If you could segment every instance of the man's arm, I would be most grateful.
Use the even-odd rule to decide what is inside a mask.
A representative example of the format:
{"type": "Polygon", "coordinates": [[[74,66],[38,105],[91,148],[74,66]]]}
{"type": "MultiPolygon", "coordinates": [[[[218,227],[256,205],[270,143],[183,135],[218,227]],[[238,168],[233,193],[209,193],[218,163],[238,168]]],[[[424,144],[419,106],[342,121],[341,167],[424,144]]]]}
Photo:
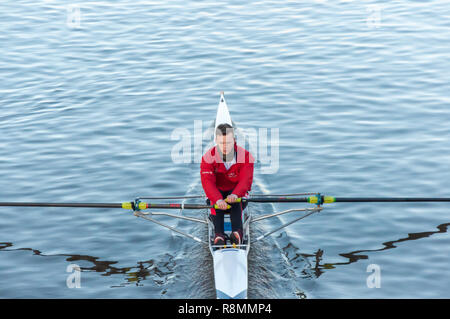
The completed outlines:
{"type": "Polygon", "coordinates": [[[232,192],[232,194],[234,194],[240,197],[244,196],[251,188],[253,177],[254,166],[253,162],[248,162],[250,163],[245,163],[241,170],[240,175],[240,179],[238,183],[232,192]]]}
{"type": "Polygon", "coordinates": [[[204,190],[206,195],[212,203],[210,204],[215,204],[218,200],[223,199],[221,194],[216,185],[216,178],[213,165],[209,163],[202,158],[202,162],[200,166],[200,171],[202,186],[204,190]]]}

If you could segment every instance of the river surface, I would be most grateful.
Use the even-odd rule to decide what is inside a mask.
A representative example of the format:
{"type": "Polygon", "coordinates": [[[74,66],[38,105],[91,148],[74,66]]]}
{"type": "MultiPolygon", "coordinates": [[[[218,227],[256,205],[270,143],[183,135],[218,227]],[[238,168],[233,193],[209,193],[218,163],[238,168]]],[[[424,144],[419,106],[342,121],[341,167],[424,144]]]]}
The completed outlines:
{"type": "MultiPolygon", "coordinates": [[[[275,194],[313,192],[340,197],[450,197],[450,3],[446,1],[232,1],[222,4],[212,1],[86,1],[73,3],[61,0],[21,1],[2,0],[0,4],[0,201],[73,202],[125,202],[140,196],[178,196],[203,194],[199,178],[199,160],[209,140],[202,137],[215,117],[220,91],[224,91],[234,123],[264,143],[251,150],[258,159],[252,193],[275,194]],[[181,138],[187,147],[180,153],[181,138]]],[[[335,203],[252,246],[249,258],[249,298],[450,298],[450,234],[450,207],[448,203],[335,203]]],[[[207,248],[120,209],[52,208],[0,208],[0,298],[215,298],[211,258],[207,248]],[[82,270],[77,283],[74,267],[82,270]]],[[[249,207],[255,216],[307,205],[302,204],[256,204],[249,207]]],[[[198,236],[206,237],[206,227],[159,217],[161,221],[198,236]]],[[[296,217],[286,215],[252,226],[255,237],[296,217]]],[[[206,210],[183,212],[190,216],[206,216],[206,210]]],[[[200,198],[184,202],[204,203],[200,198]]]]}

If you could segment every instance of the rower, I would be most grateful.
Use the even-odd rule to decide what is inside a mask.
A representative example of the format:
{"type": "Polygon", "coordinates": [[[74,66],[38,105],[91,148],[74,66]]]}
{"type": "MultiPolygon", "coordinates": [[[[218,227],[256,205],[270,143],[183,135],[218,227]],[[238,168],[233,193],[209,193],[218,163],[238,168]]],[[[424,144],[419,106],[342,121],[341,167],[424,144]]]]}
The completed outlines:
{"type": "Polygon", "coordinates": [[[200,168],[201,180],[204,191],[208,199],[207,204],[217,204],[218,209],[211,208],[211,218],[213,222],[215,230],[215,234],[214,245],[224,245],[226,238],[224,230],[224,214],[229,212],[231,221],[232,231],[230,237],[231,243],[238,245],[242,243],[243,232],[242,217],[242,213],[248,203],[235,202],[238,198],[245,197],[251,189],[253,179],[254,159],[250,152],[236,144],[233,126],[226,123],[216,126],[216,145],[207,151],[203,156],[200,168]],[[232,207],[228,209],[228,204],[232,207]]]}

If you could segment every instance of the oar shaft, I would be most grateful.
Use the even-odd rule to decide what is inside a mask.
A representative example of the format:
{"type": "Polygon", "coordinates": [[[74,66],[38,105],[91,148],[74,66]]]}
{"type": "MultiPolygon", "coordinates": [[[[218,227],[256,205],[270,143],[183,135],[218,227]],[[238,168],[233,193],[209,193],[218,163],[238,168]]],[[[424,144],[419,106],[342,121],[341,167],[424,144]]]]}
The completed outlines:
{"type": "MultiPolygon", "coordinates": [[[[323,204],[339,202],[450,202],[450,198],[436,197],[397,197],[387,198],[365,197],[338,197],[326,196],[320,195],[320,204],[323,204]]],[[[308,197],[260,197],[242,198],[241,201],[252,202],[269,203],[273,203],[280,202],[278,203],[288,202],[303,203],[301,202],[316,204],[318,203],[318,196],[310,196],[308,197]]]]}
{"type": "MultiPolygon", "coordinates": [[[[115,208],[130,209],[138,208],[139,210],[150,209],[204,209],[217,208],[217,206],[193,204],[181,204],[177,203],[169,204],[149,203],[141,202],[138,203],[138,207],[134,207],[135,204],[132,202],[116,203],[66,203],[24,202],[0,202],[0,206],[19,207],[63,207],[72,208],[76,207],[85,208],[115,208]]],[[[232,207],[228,205],[228,208],[232,207]]]]}
{"type": "Polygon", "coordinates": [[[140,203],[145,205],[143,208],[140,204],[140,209],[155,209],[153,208],[160,209],[208,209],[213,207],[210,205],[187,204],[177,204],[179,203],[173,204],[167,204],[143,203],[144,202],[140,203]]]}
{"type": "Polygon", "coordinates": [[[309,197],[253,197],[251,198],[242,198],[238,199],[238,201],[251,202],[270,203],[279,202],[309,202],[309,197]]]}
{"type": "Polygon", "coordinates": [[[36,202],[0,202],[0,206],[19,207],[70,207],[93,208],[123,208],[121,203],[46,203],[40,202],[42,203],[36,202]]]}
{"type": "Polygon", "coordinates": [[[337,197],[334,202],[450,202],[450,198],[435,198],[413,197],[415,198],[409,197],[387,198],[361,198],[341,197],[337,197]]]}

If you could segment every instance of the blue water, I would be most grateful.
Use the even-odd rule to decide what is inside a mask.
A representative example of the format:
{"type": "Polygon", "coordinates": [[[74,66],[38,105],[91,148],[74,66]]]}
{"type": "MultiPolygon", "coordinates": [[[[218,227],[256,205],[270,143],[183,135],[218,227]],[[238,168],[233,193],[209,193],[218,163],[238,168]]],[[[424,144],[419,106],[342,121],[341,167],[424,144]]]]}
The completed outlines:
{"type": "MultiPolygon", "coordinates": [[[[256,165],[254,193],[320,192],[332,196],[450,196],[450,58],[450,4],[446,1],[311,1],[291,2],[267,1],[228,2],[142,1],[72,2],[59,0],[35,1],[7,1],[0,2],[0,201],[113,202],[131,201],[138,196],[201,194],[198,160],[193,151],[186,163],[174,162],[171,153],[179,140],[171,135],[179,128],[193,141],[195,120],[206,130],[214,118],[220,92],[224,90],[233,120],[240,128],[279,130],[278,168],[267,175],[256,165]]],[[[214,298],[211,258],[207,249],[123,210],[102,209],[14,208],[1,207],[0,212],[0,298],[214,298]],[[76,263],[81,269],[80,288],[67,288],[68,266],[76,263]]],[[[449,242],[450,207],[447,203],[419,204],[336,203],[262,242],[253,244],[249,259],[249,298],[450,298],[449,242]],[[368,288],[368,265],[379,266],[380,288],[368,288]]],[[[162,217],[160,220],[202,237],[207,233],[203,227],[162,217]]],[[[254,214],[269,213],[299,206],[280,204],[251,206],[254,214]]],[[[291,219],[285,217],[256,225],[252,231],[257,235],[291,219]]],[[[193,211],[191,216],[204,216],[205,211],[193,211]]]]}

